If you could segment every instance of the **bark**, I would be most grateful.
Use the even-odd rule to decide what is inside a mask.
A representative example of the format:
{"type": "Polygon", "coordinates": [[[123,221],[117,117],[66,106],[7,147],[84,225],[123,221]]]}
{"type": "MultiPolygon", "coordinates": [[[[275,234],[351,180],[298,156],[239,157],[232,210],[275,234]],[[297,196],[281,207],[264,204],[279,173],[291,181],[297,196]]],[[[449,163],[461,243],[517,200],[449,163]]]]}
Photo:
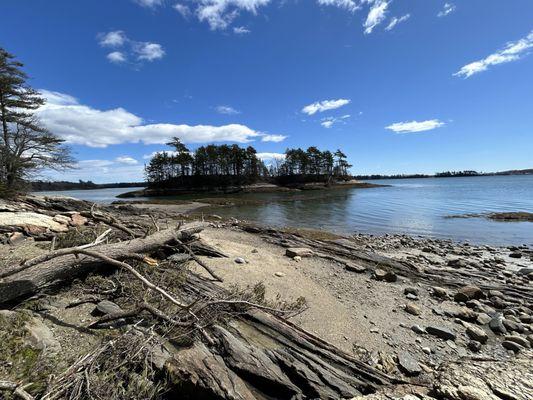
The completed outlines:
{"type": "MultiPolygon", "coordinates": [[[[66,255],[45,261],[9,276],[0,281],[0,305],[13,302],[18,299],[25,298],[57,284],[62,285],[87,274],[102,265],[102,261],[86,256],[66,255]]],[[[163,245],[172,243],[176,240],[186,239],[199,232],[204,228],[206,224],[192,223],[184,225],[178,230],[174,228],[161,231],[145,238],[139,238],[128,241],[113,244],[94,246],[92,250],[110,258],[120,261],[128,258],[133,254],[149,253],[158,249],[163,245]]]]}

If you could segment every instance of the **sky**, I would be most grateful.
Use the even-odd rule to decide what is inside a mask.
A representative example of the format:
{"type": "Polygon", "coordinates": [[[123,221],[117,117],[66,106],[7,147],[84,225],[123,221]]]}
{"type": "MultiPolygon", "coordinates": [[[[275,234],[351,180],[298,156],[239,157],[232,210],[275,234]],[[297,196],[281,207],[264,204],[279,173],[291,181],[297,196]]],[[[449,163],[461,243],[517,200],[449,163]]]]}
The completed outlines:
{"type": "Polygon", "coordinates": [[[65,140],[78,161],[74,170],[42,173],[35,179],[90,180],[96,182],[143,181],[143,168],[154,152],[170,149],[164,144],[177,135],[192,149],[208,143],[235,143],[254,146],[268,165],[288,148],[313,146],[334,151],[339,147],[347,154],[354,174],[434,173],[438,171],[471,169],[485,172],[533,167],[533,1],[521,0],[112,0],[0,0],[0,45],[24,63],[30,85],[41,91],[48,103],[36,112],[47,128],[65,140]]]}

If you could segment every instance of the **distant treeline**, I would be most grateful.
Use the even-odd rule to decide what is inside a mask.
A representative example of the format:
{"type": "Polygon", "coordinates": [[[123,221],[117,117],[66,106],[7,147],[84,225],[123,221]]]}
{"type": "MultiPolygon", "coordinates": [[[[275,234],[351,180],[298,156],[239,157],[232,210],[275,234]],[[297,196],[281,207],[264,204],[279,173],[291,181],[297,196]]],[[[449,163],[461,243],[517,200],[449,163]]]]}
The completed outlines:
{"type": "Polygon", "coordinates": [[[161,152],[156,154],[145,168],[146,177],[150,187],[155,188],[186,188],[238,186],[252,184],[258,182],[269,182],[283,184],[295,184],[313,182],[327,182],[333,178],[344,178],[348,176],[348,169],[352,166],[347,163],[345,155],[339,150],[334,153],[327,151],[321,151],[315,147],[310,147],[306,150],[299,149],[286,149],[284,160],[278,159],[267,167],[263,161],[257,157],[257,151],[251,146],[243,148],[237,145],[212,145],[202,146],[191,152],[177,137],[167,144],[175,149],[170,152],[161,152]]]}
{"type": "Polygon", "coordinates": [[[146,186],[146,182],[120,183],[97,184],[90,181],[79,180],[78,182],[58,181],[34,181],[29,183],[32,191],[50,191],[73,190],[87,190],[94,189],[117,188],[141,187],[146,186]]]}
{"type": "Polygon", "coordinates": [[[486,176],[513,175],[529,175],[533,174],[533,169],[526,169],[522,170],[510,170],[506,171],[485,173],[471,170],[459,171],[452,171],[438,172],[432,175],[426,174],[407,174],[385,175],[376,174],[372,175],[358,175],[354,176],[354,179],[363,180],[395,179],[429,178],[456,177],[486,176]]]}

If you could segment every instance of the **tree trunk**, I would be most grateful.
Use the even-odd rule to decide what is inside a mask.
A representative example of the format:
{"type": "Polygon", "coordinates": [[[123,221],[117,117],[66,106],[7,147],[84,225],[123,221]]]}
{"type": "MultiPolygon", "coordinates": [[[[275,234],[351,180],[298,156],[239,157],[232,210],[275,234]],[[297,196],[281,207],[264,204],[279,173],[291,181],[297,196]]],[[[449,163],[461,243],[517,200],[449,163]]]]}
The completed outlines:
{"type": "MultiPolygon", "coordinates": [[[[63,284],[85,275],[102,265],[101,261],[87,256],[81,256],[77,258],[73,255],[65,255],[36,265],[7,277],[0,282],[0,305],[13,302],[18,299],[33,295],[44,289],[59,283],[63,284]]],[[[185,225],[178,229],[167,229],[156,233],[146,238],[140,238],[118,243],[96,246],[91,249],[101,254],[117,260],[125,260],[133,253],[149,253],[177,239],[187,239],[192,235],[199,232],[204,228],[206,224],[193,223],[185,225]]]]}

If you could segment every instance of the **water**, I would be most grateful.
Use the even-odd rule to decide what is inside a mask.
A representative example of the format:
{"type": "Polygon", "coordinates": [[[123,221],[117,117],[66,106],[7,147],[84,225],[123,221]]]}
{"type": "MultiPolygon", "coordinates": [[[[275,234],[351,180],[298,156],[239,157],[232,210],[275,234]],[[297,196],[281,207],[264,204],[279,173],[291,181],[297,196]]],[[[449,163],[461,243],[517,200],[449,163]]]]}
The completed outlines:
{"type": "Polygon", "coordinates": [[[131,187],[127,188],[110,188],[102,189],[80,190],[52,191],[46,191],[36,192],[32,194],[43,196],[63,196],[72,197],[97,203],[110,203],[117,200],[117,196],[123,193],[144,189],[143,187],[131,187]]]}
{"type": "MultiPolygon", "coordinates": [[[[227,196],[250,201],[255,204],[216,208],[215,213],[224,216],[230,216],[275,226],[290,226],[319,229],[348,234],[358,232],[374,234],[401,233],[476,243],[508,245],[513,244],[533,244],[533,222],[499,222],[478,218],[444,218],[451,215],[474,214],[492,212],[515,211],[533,212],[533,175],[525,176],[510,176],[384,180],[373,182],[392,186],[367,189],[350,188],[327,191],[309,191],[294,193],[260,193],[233,195],[227,196]]],[[[72,196],[93,200],[98,191],[67,192],[72,196]]],[[[123,192],[134,189],[104,189],[107,193],[98,198],[109,196],[115,191],[123,192]]]]}

